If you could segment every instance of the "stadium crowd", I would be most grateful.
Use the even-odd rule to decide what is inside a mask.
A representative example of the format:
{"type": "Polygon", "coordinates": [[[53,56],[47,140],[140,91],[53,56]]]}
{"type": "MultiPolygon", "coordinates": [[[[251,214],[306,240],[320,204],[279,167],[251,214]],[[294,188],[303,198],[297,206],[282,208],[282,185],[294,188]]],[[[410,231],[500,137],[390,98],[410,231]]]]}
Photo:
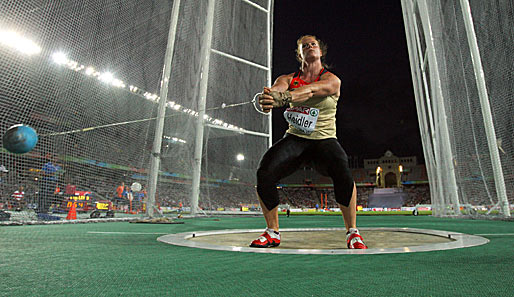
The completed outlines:
{"type": "MultiPolygon", "coordinates": [[[[145,180],[131,178],[130,174],[120,175],[118,171],[107,172],[102,175],[89,174],[84,167],[80,172],[67,171],[59,176],[55,191],[52,196],[52,208],[61,206],[74,191],[84,191],[91,192],[92,200],[111,200],[118,209],[128,204],[128,195],[131,191],[130,186],[134,181],[142,184],[141,193],[132,193],[136,200],[142,201],[146,196],[145,180]],[[121,193],[116,191],[123,181],[124,183],[121,193]]],[[[27,208],[36,208],[42,185],[40,172],[31,172],[22,174],[14,170],[8,170],[4,167],[0,171],[0,209],[27,208]]],[[[200,192],[199,206],[205,210],[215,210],[223,208],[259,207],[255,186],[232,182],[227,183],[212,183],[208,185],[202,185],[200,192]]],[[[322,206],[321,198],[327,196],[327,203],[324,207],[337,207],[333,189],[313,186],[293,187],[285,187],[278,188],[281,204],[286,204],[298,208],[313,208],[322,206]]],[[[158,206],[174,208],[190,206],[190,185],[187,180],[169,180],[158,183],[156,201],[158,206]]],[[[419,204],[430,204],[430,188],[428,184],[403,185],[403,191],[408,194],[402,206],[415,206],[419,204]]],[[[375,190],[373,186],[357,187],[357,205],[367,207],[369,195],[375,190]]],[[[470,198],[470,204],[477,205],[492,205],[488,198],[477,194],[470,198]]],[[[509,192],[509,197],[514,196],[509,192]]]]}
{"type": "MultiPolygon", "coordinates": [[[[121,193],[116,192],[122,182],[100,178],[86,178],[82,176],[58,184],[54,195],[53,208],[59,205],[71,195],[70,190],[91,192],[92,200],[111,200],[116,205],[128,205],[128,195],[131,191],[130,186],[135,180],[127,179],[121,193]]],[[[199,203],[200,208],[207,210],[215,210],[221,208],[239,208],[250,205],[258,205],[258,197],[254,187],[250,185],[232,184],[213,184],[201,188],[199,203]]],[[[327,204],[323,207],[337,207],[334,195],[333,188],[299,187],[283,187],[278,189],[281,204],[287,204],[299,208],[313,208],[322,206],[321,198],[327,197],[327,204]]],[[[0,209],[12,208],[20,204],[16,199],[21,199],[23,207],[33,207],[39,194],[40,182],[29,178],[24,184],[15,183],[11,184],[4,178],[0,187],[0,209]],[[19,190],[23,185],[23,196],[19,190]]],[[[158,187],[156,200],[158,205],[162,207],[190,207],[190,185],[182,183],[161,183],[158,187]]],[[[404,206],[414,206],[418,204],[430,204],[430,193],[428,185],[418,185],[414,186],[405,186],[404,189],[408,194],[409,199],[404,202],[404,206]]],[[[357,204],[366,207],[368,197],[373,191],[373,187],[357,187],[357,204]]],[[[144,196],[133,193],[134,197],[144,199],[144,196]]],[[[142,192],[146,193],[146,188],[143,182],[142,192]]]]}
{"type": "MultiPolygon", "coordinates": [[[[327,196],[327,205],[323,206],[330,208],[338,208],[337,204],[335,200],[334,191],[332,188],[295,187],[293,188],[283,187],[279,190],[280,200],[280,204],[288,204],[294,207],[301,208],[315,208],[316,205],[321,206],[321,198],[327,196]]],[[[418,185],[414,186],[406,186],[402,189],[408,194],[408,200],[404,202],[404,206],[414,206],[418,204],[430,204],[430,190],[428,185],[418,185]]],[[[368,199],[369,195],[373,193],[375,187],[357,187],[357,204],[363,207],[367,207],[368,199]]]]}

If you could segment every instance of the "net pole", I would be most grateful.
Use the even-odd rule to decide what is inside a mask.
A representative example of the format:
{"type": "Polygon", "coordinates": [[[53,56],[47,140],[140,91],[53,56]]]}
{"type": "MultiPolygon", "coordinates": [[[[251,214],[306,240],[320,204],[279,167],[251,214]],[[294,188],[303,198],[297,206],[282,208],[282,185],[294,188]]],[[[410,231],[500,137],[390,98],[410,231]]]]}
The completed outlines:
{"type": "Polygon", "coordinates": [[[203,150],[204,124],[204,120],[206,101],[208,82],[212,35],[214,19],[215,0],[208,0],[207,16],[204,35],[203,38],[203,45],[201,57],[202,65],[200,77],[201,77],[198,107],[199,113],[196,124],[196,131],[195,144],[192,187],[191,196],[191,215],[193,216],[197,215],[200,190],[201,169],[203,150]]]}
{"type": "Polygon", "coordinates": [[[426,140],[424,146],[425,157],[428,163],[427,169],[429,174],[430,184],[432,189],[431,194],[431,199],[435,217],[443,215],[443,208],[444,202],[441,197],[444,197],[442,178],[443,176],[442,167],[436,164],[441,164],[440,155],[436,150],[438,146],[438,140],[436,137],[436,126],[434,123],[434,116],[432,112],[433,103],[430,95],[427,78],[426,67],[428,64],[427,54],[428,48],[423,53],[420,38],[420,29],[417,25],[414,4],[410,0],[407,4],[404,0],[404,7],[410,12],[412,26],[410,27],[414,32],[415,39],[413,42],[413,47],[417,47],[418,51],[418,56],[413,53],[409,53],[413,59],[418,58],[419,67],[410,66],[417,70],[419,81],[419,95],[417,99],[417,107],[420,111],[421,115],[420,120],[420,129],[423,125],[424,129],[421,133],[424,131],[426,140]]]}
{"type": "Polygon", "coordinates": [[[160,95],[153,146],[152,150],[149,177],[149,185],[146,211],[146,215],[151,218],[154,217],[155,198],[161,157],[161,149],[163,134],[169,83],[171,71],[171,67],[173,56],[180,4],[180,0],[174,0],[172,9],[168,39],[164,62],[162,78],[161,82],[160,95]]]}
{"type": "MultiPolygon", "coordinates": [[[[453,163],[454,159],[451,150],[451,145],[446,117],[446,112],[443,100],[444,98],[442,91],[441,81],[434,40],[434,36],[428,12],[428,6],[426,0],[420,0],[418,3],[423,25],[427,47],[427,57],[429,62],[431,78],[434,83],[432,86],[435,102],[436,114],[438,115],[439,121],[438,129],[441,140],[440,145],[443,148],[433,148],[440,151],[435,153],[441,155],[441,157],[446,156],[447,160],[446,164],[443,164],[441,158],[439,158],[438,167],[443,168],[447,168],[447,172],[443,172],[448,178],[447,180],[450,186],[447,187],[448,191],[449,201],[451,201],[454,207],[453,214],[460,215],[460,205],[457,184],[455,174],[455,168],[453,163]]],[[[439,198],[444,199],[444,197],[439,198]]]]}
{"type": "Polygon", "coordinates": [[[432,191],[430,191],[432,202],[436,201],[437,185],[436,179],[437,175],[434,171],[435,167],[436,169],[432,145],[436,141],[430,136],[429,129],[433,128],[433,124],[431,112],[425,109],[424,99],[426,99],[428,107],[430,99],[427,91],[426,74],[425,76],[426,65],[419,38],[419,30],[416,23],[412,0],[402,0],[402,7],[410,61],[412,78],[413,83],[420,131],[424,154],[427,165],[427,171],[432,191]],[[427,94],[422,94],[424,89],[427,94]]]}
{"type": "Polygon", "coordinates": [[[480,104],[483,118],[487,141],[491,159],[497,195],[500,208],[504,216],[509,217],[511,216],[507,197],[505,184],[496,136],[487,89],[486,83],[477,40],[474,28],[470,5],[468,0],[460,0],[461,8],[469,47],[477,86],[480,104]]]}
{"type": "MultiPolygon", "coordinates": [[[[268,86],[272,86],[272,25],[271,10],[273,6],[273,0],[268,0],[267,19],[267,48],[268,52],[267,59],[268,66],[267,81],[268,86]]],[[[270,110],[268,118],[268,127],[269,131],[268,142],[268,147],[271,147],[273,143],[272,140],[272,113],[270,110]]]]}

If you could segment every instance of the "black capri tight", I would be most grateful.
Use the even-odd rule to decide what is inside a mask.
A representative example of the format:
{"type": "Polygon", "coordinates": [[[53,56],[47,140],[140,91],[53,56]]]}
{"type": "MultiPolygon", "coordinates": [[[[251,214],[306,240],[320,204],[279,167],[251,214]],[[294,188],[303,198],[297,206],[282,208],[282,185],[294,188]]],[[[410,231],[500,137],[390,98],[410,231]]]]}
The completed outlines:
{"type": "Polygon", "coordinates": [[[345,152],[337,140],[334,138],[319,140],[311,140],[287,134],[284,138],[274,144],[264,155],[257,171],[257,191],[266,208],[270,210],[278,206],[279,202],[278,192],[276,186],[280,179],[290,175],[302,166],[308,165],[312,165],[320,174],[331,177],[333,181],[336,200],[340,205],[349,206],[352,195],[354,183],[352,175],[348,165],[348,159],[345,152]]]}

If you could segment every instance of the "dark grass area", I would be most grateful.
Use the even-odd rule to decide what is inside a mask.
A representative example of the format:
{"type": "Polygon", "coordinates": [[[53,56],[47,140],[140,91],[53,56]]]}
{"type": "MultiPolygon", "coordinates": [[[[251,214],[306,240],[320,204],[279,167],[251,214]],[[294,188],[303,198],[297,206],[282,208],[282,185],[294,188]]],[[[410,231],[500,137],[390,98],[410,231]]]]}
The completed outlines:
{"type": "MultiPolygon", "coordinates": [[[[347,296],[513,296],[514,235],[484,236],[491,240],[490,244],[464,249],[403,254],[363,255],[276,255],[215,251],[173,246],[155,241],[160,234],[101,234],[88,232],[174,233],[201,230],[259,228],[264,227],[263,219],[252,217],[220,217],[222,218],[186,219],[183,225],[112,223],[42,226],[22,226],[0,227],[0,296],[347,296]]],[[[494,233],[514,233],[513,222],[434,218],[429,216],[371,216],[358,218],[360,227],[407,227],[453,231],[471,234],[494,233]]],[[[342,227],[342,218],[331,216],[297,216],[288,218],[281,217],[281,228],[318,227],[342,227]]]]}

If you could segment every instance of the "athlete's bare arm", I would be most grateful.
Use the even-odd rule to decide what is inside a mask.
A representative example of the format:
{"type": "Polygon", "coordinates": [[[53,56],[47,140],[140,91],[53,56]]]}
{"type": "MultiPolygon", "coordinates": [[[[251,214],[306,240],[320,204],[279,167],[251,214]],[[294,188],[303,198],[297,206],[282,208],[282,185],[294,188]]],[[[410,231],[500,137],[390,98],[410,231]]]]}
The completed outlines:
{"type": "Polygon", "coordinates": [[[271,88],[268,88],[272,91],[276,91],[283,92],[288,90],[289,86],[290,83],[294,74],[295,73],[290,73],[292,74],[288,74],[279,76],[271,88]]]}
{"type": "Polygon", "coordinates": [[[283,92],[288,90],[290,82],[294,74],[295,73],[290,73],[292,74],[282,75],[277,78],[275,82],[271,88],[267,87],[264,87],[263,92],[261,96],[259,96],[259,102],[264,112],[268,112],[273,108],[272,105],[274,101],[273,98],[268,94],[272,91],[283,92]]]}
{"type": "MultiPolygon", "coordinates": [[[[321,98],[333,95],[339,97],[341,81],[337,76],[329,72],[324,74],[319,81],[308,84],[290,91],[290,102],[300,103],[312,98],[321,98]]],[[[273,107],[274,98],[269,94],[273,91],[277,94],[276,92],[286,92],[294,74],[287,74],[279,77],[271,88],[265,87],[263,93],[259,98],[259,102],[265,112],[269,112],[273,107]]]]}
{"type": "Polygon", "coordinates": [[[291,91],[291,102],[303,102],[311,98],[321,97],[325,97],[333,95],[338,96],[340,95],[340,88],[341,82],[339,78],[335,75],[329,72],[322,76],[320,80],[307,85],[302,86],[291,91]]]}

